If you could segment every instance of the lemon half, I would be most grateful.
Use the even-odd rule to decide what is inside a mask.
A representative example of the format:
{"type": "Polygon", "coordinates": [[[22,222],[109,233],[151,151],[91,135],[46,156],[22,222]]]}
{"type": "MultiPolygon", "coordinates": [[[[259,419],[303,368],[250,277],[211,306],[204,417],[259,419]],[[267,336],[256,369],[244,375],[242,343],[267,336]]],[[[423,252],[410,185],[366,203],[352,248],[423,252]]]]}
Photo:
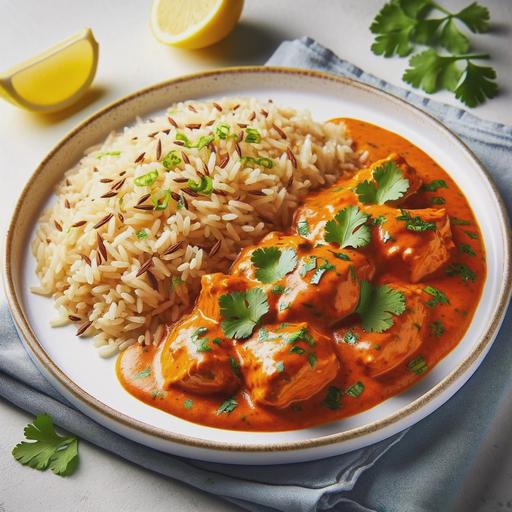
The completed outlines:
{"type": "Polygon", "coordinates": [[[0,96],[18,106],[32,111],[47,112],[59,110],[67,107],[79,99],[93,81],[97,69],[98,53],[98,45],[90,29],[84,29],[41,54],[12,68],[0,75],[0,96]]]}
{"type": "Polygon", "coordinates": [[[234,28],[241,14],[244,0],[155,0],[152,7],[151,20],[151,29],[156,38],[162,43],[189,49],[196,49],[212,45],[227,36],[234,28]]]}

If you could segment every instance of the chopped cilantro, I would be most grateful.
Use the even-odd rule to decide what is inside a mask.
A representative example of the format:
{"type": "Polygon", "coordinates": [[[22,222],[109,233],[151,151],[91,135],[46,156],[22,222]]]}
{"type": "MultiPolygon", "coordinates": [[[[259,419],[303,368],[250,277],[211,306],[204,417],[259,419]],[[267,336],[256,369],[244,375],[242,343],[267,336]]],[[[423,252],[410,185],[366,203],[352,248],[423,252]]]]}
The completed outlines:
{"type": "Polygon", "coordinates": [[[476,274],[467,266],[461,263],[453,263],[447,268],[446,273],[449,276],[454,276],[459,275],[464,282],[470,281],[474,282],[476,278],[476,274]]]}
{"type": "Polygon", "coordinates": [[[146,230],[144,229],[139,231],[138,232],[137,230],[136,235],[139,240],[143,240],[148,238],[148,234],[146,230]]]}
{"type": "Polygon", "coordinates": [[[208,329],[205,327],[198,327],[192,334],[191,338],[192,342],[196,345],[196,352],[210,352],[211,348],[208,344],[208,338],[202,336],[208,332],[208,329]]]}
{"type": "Polygon", "coordinates": [[[365,388],[364,384],[360,381],[358,381],[352,385],[347,389],[345,393],[350,396],[354,398],[357,398],[364,392],[365,388]]]}
{"type": "Polygon", "coordinates": [[[364,330],[368,332],[382,332],[388,330],[393,324],[393,316],[401,315],[406,310],[405,297],[403,293],[386,285],[375,285],[363,280],[361,283],[361,288],[359,302],[356,311],[360,316],[364,330]]]}
{"type": "Polygon", "coordinates": [[[278,373],[282,373],[284,370],[284,363],[282,361],[278,361],[276,364],[276,369],[278,373]]]}
{"type": "Polygon", "coordinates": [[[309,331],[307,327],[302,327],[302,328],[294,332],[287,337],[287,342],[291,344],[295,343],[299,341],[305,341],[308,345],[313,346],[315,345],[315,342],[309,331]]]}
{"type": "Polygon", "coordinates": [[[240,370],[241,366],[240,364],[234,357],[230,356],[229,360],[230,366],[233,371],[236,375],[240,375],[240,370]]]}
{"type": "Polygon", "coordinates": [[[350,330],[344,335],[343,340],[344,342],[348,344],[355,345],[358,341],[358,336],[351,330],[350,330]]]}
{"type": "Polygon", "coordinates": [[[426,362],[423,356],[418,356],[407,364],[407,366],[409,370],[417,375],[420,375],[429,369],[426,362]]]}
{"type": "Polygon", "coordinates": [[[136,374],[134,378],[136,379],[145,378],[149,377],[151,374],[151,369],[150,367],[146,367],[144,370],[140,371],[136,374]]]}
{"type": "Polygon", "coordinates": [[[274,285],[271,290],[271,293],[277,295],[279,295],[285,293],[286,289],[284,286],[280,285],[274,285]]]}
{"type": "Polygon", "coordinates": [[[47,414],[39,414],[32,423],[27,425],[24,430],[24,435],[27,440],[32,442],[23,441],[15,446],[12,452],[13,457],[23,465],[27,465],[33,469],[42,470],[49,468],[56,474],[60,476],[69,476],[75,471],[78,465],[78,439],[73,436],[60,436],[55,430],[52,417],[47,414]]]}
{"type": "Polygon", "coordinates": [[[212,343],[218,346],[220,346],[222,343],[222,339],[218,337],[215,337],[212,341],[212,343]]]}
{"type": "Polygon", "coordinates": [[[217,415],[219,415],[223,413],[228,414],[232,412],[238,406],[238,402],[233,398],[229,398],[221,404],[217,410],[217,415]]]}
{"type": "Polygon", "coordinates": [[[370,243],[370,229],[365,224],[368,218],[366,214],[362,213],[357,206],[350,206],[337,213],[334,220],[327,221],[325,228],[325,241],[338,243],[341,248],[350,246],[354,248],[364,247],[370,243]]]}
{"type": "Polygon", "coordinates": [[[476,233],[466,230],[464,230],[464,233],[470,238],[476,240],[478,239],[478,235],[476,233]]]}
{"type": "Polygon", "coordinates": [[[396,217],[397,220],[401,220],[406,222],[406,229],[410,231],[417,232],[422,232],[431,230],[434,231],[437,229],[435,223],[422,220],[419,216],[412,217],[408,211],[401,209],[401,215],[396,217]]]}
{"type": "Polygon", "coordinates": [[[306,351],[302,348],[296,345],[294,345],[294,346],[290,348],[290,353],[298,354],[299,355],[303,355],[305,352],[306,351]]]}
{"type": "Polygon", "coordinates": [[[460,251],[471,256],[476,256],[476,254],[473,249],[469,244],[461,243],[458,247],[460,251]]]}
{"type": "Polygon", "coordinates": [[[391,161],[387,161],[375,168],[372,173],[373,181],[364,181],[358,184],[355,190],[359,197],[359,201],[365,204],[384,204],[388,201],[396,200],[402,198],[409,188],[409,180],[404,177],[402,172],[395,162],[391,161]]]}
{"type": "Polygon", "coordinates": [[[291,249],[286,249],[282,251],[276,247],[269,247],[267,248],[261,248],[257,249],[252,253],[251,260],[256,268],[256,278],[263,283],[271,283],[280,280],[287,274],[293,271],[297,264],[297,258],[295,250],[291,249]]]}
{"type": "Polygon", "coordinates": [[[439,337],[445,332],[445,328],[442,322],[438,320],[435,321],[430,324],[431,330],[431,331],[434,336],[439,337]]]}
{"type": "Polygon", "coordinates": [[[450,222],[454,225],[465,225],[463,226],[470,225],[471,223],[471,222],[467,220],[461,219],[454,217],[450,217],[450,222]]]}
{"type": "Polygon", "coordinates": [[[310,352],[307,357],[309,365],[313,368],[316,364],[317,363],[317,359],[316,355],[312,352],[310,352]]]}
{"type": "Polygon", "coordinates": [[[258,333],[258,337],[259,341],[265,341],[269,339],[269,334],[268,330],[265,327],[261,327],[258,333]]]}
{"type": "Polygon", "coordinates": [[[432,182],[424,184],[422,187],[423,192],[424,191],[433,192],[437,191],[440,188],[448,188],[448,186],[445,181],[441,179],[436,179],[438,180],[433,180],[432,182]]]}
{"type": "Polygon", "coordinates": [[[308,222],[306,220],[302,220],[298,222],[297,227],[297,231],[299,235],[304,237],[309,235],[310,234],[310,230],[308,222]]]}
{"type": "Polygon", "coordinates": [[[375,226],[379,226],[384,224],[387,220],[386,216],[382,215],[379,216],[374,218],[371,218],[370,220],[370,224],[375,226]]]}
{"type": "Polygon", "coordinates": [[[316,269],[310,281],[310,283],[314,285],[318,285],[324,274],[328,271],[335,269],[335,265],[330,264],[326,259],[325,262],[316,269]]]}
{"type": "Polygon", "coordinates": [[[431,204],[436,205],[442,205],[446,203],[446,202],[445,198],[438,196],[436,196],[431,198],[431,204]]]}
{"type": "Polygon", "coordinates": [[[332,410],[338,410],[341,406],[342,391],[339,388],[334,386],[330,386],[327,391],[326,395],[323,401],[322,400],[322,405],[332,410]]]}
{"type": "Polygon", "coordinates": [[[193,400],[189,399],[185,399],[183,403],[183,407],[188,410],[192,409],[193,405],[193,400]]]}
{"type": "Polygon", "coordinates": [[[445,293],[438,289],[429,285],[423,289],[428,294],[434,297],[425,303],[430,307],[434,307],[439,304],[451,304],[445,293]]]}
{"type": "Polygon", "coordinates": [[[267,298],[262,289],[258,288],[254,288],[244,292],[233,292],[223,295],[219,298],[222,320],[221,326],[224,333],[228,338],[243,339],[249,337],[252,333],[254,328],[259,321],[269,310],[267,298]]]}
{"type": "Polygon", "coordinates": [[[341,260],[346,261],[351,261],[350,257],[347,254],[333,251],[328,251],[335,257],[341,260]]]}
{"type": "Polygon", "coordinates": [[[308,272],[315,269],[317,264],[317,257],[315,256],[308,256],[306,257],[301,259],[301,266],[299,270],[299,274],[301,277],[305,277],[307,273],[308,272]]]}

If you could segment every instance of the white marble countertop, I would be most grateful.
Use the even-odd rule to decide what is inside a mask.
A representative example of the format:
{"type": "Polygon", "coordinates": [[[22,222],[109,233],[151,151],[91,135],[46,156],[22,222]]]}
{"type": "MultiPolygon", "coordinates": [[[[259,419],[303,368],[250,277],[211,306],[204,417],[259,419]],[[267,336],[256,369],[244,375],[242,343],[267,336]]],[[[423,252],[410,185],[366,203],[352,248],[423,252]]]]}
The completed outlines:
{"type": "MultiPolygon", "coordinates": [[[[264,63],[281,41],[307,35],[313,37],[342,57],[391,82],[404,86],[400,78],[406,65],[406,59],[384,59],[374,56],[369,49],[372,37],[368,27],[384,0],[247,0],[241,22],[231,36],[212,48],[194,52],[171,49],[157,43],[148,30],[149,1],[89,0],[85,3],[66,0],[1,0],[0,35],[0,69],[4,69],[87,26],[92,28],[100,45],[100,60],[95,83],[79,111],[45,117],[31,115],[0,101],[0,145],[2,185],[0,189],[0,230],[3,234],[19,191],[37,164],[51,147],[72,127],[101,106],[141,87],[182,74],[215,67],[264,63]]],[[[234,511],[238,508],[180,483],[168,480],[124,461],[85,443],[80,444],[81,464],[76,474],[70,479],[57,478],[48,471],[42,473],[25,468],[15,462],[10,453],[13,446],[21,440],[24,427],[32,418],[4,401],[0,401],[1,432],[0,437],[0,512],[64,511],[127,512],[143,510],[160,511],[234,511]]],[[[481,453],[472,468],[456,511],[492,512],[512,509],[512,447],[509,434],[512,423],[512,402],[504,404],[500,416],[494,419],[481,453]]],[[[478,41],[478,51],[490,52],[501,90],[499,97],[474,110],[475,115],[512,125],[512,6],[510,0],[480,0],[490,8],[493,25],[492,33],[473,37],[478,41]]],[[[442,0],[452,11],[469,4],[470,0],[442,0]]],[[[456,105],[456,100],[448,93],[438,93],[435,98],[456,105]]]]}

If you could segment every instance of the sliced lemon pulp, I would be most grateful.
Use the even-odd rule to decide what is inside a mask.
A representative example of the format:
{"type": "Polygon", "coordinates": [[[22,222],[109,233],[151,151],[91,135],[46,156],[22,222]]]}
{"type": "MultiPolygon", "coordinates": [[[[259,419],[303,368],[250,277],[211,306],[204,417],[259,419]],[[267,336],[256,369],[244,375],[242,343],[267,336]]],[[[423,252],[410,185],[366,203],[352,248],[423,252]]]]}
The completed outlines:
{"type": "Polygon", "coordinates": [[[15,105],[34,111],[48,112],[58,110],[67,107],[79,99],[93,81],[97,69],[98,53],[98,45],[90,29],[83,30],[39,55],[14,67],[0,75],[0,95],[15,105]]]}
{"type": "Polygon", "coordinates": [[[233,29],[241,14],[243,6],[243,0],[154,0],[151,16],[151,28],[155,36],[160,42],[183,48],[194,49],[205,47],[211,45],[227,36],[233,29]]]}

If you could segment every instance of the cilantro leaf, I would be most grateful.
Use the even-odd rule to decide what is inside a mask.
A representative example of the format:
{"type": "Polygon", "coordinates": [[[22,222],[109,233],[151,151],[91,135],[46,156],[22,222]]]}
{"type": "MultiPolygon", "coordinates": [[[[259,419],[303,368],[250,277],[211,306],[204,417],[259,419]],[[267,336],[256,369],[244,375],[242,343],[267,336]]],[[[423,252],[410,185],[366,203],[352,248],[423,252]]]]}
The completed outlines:
{"type": "Polygon", "coordinates": [[[371,47],[372,51],[377,55],[382,55],[386,57],[390,57],[396,54],[402,57],[406,56],[414,49],[410,43],[410,37],[415,26],[415,20],[407,15],[400,6],[394,3],[389,3],[384,5],[380,12],[377,15],[370,28],[371,32],[377,35],[374,42],[371,47]]]}
{"type": "Polygon", "coordinates": [[[429,285],[424,288],[424,291],[434,297],[425,303],[430,307],[434,307],[439,304],[451,304],[448,298],[444,292],[429,285]]]}
{"type": "Polygon", "coordinates": [[[440,179],[436,179],[428,183],[423,184],[422,188],[421,186],[422,191],[433,192],[437,191],[440,188],[448,188],[448,186],[445,180],[440,179]]]}
{"type": "Polygon", "coordinates": [[[401,215],[396,217],[397,220],[405,221],[407,230],[415,232],[434,231],[436,230],[436,225],[435,223],[422,220],[419,216],[412,217],[409,211],[401,209],[401,215]]]}
{"type": "Polygon", "coordinates": [[[78,439],[73,436],[62,436],[56,433],[52,418],[47,414],[40,414],[35,419],[32,424],[27,425],[24,430],[25,438],[33,442],[21,441],[12,451],[14,458],[23,465],[27,465],[35,469],[42,470],[49,468],[56,474],[62,476],[69,476],[76,470],[78,463],[78,439]]]}
{"type": "Polygon", "coordinates": [[[447,89],[453,92],[457,87],[458,83],[461,76],[461,72],[456,63],[457,58],[453,56],[439,56],[435,50],[430,49],[415,55],[409,61],[409,67],[405,72],[402,78],[405,82],[410,84],[414,87],[423,89],[426,93],[433,93],[443,89],[447,89]]]}
{"type": "Polygon", "coordinates": [[[342,391],[338,387],[334,386],[330,386],[327,391],[326,395],[323,401],[322,400],[322,405],[329,409],[334,410],[339,409],[341,406],[342,391]]]}
{"type": "Polygon", "coordinates": [[[440,37],[441,45],[450,52],[456,54],[461,54],[467,52],[470,45],[469,40],[457,27],[453,19],[448,19],[444,25],[440,37]]]}
{"type": "Polygon", "coordinates": [[[256,278],[263,283],[270,283],[282,279],[285,275],[294,270],[297,264],[297,258],[295,250],[291,249],[286,249],[282,251],[276,247],[269,247],[267,248],[260,248],[254,251],[251,257],[252,262],[256,268],[256,278]]]}
{"type": "Polygon", "coordinates": [[[343,248],[350,246],[354,248],[364,247],[370,243],[370,229],[365,224],[369,217],[360,211],[358,207],[354,206],[350,206],[340,211],[335,217],[335,220],[331,220],[326,223],[325,230],[325,241],[330,242],[336,242],[343,248]]]}
{"type": "Polygon", "coordinates": [[[446,270],[446,274],[449,276],[454,276],[459,275],[464,282],[473,281],[473,283],[476,279],[476,275],[469,267],[464,264],[460,263],[455,263],[450,265],[446,270]]]}
{"type": "Polygon", "coordinates": [[[359,196],[359,200],[364,204],[383,204],[389,201],[400,199],[407,191],[409,187],[409,180],[404,177],[402,172],[394,162],[390,161],[384,163],[376,168],[372,174],[374,181],[365,181],[359,184],[356,188],[356,192],[359,196]]]}
{"type": "Polygon", "coordinates": [[[363,329],[368,332],[383,332],[389,329],[393,324],[393,315],[397,316],[402,314],[406,310],[405,297],[403,293],[386,285],[374,285],[365,280],[361,281],[360,299],[356,311],[361,317],[363,329]]]}
{"type": "Polygon", "coordinates": [[[494,98],[498,92],[498,87],[495,81],[496,77],[496,73],[492,67],[477,66],[468,60],[464,78],[455,90],[455,97],[470,107],[475,107],[484,102],[486,98],[494,98]]]}
{"type": "Polygon", "coordinates": [[[473,3],[456,14],[455,17],[465,24],[472,32],[477,33],[486,32],[489,28],[490,13],[488,9],[474,2],[473,3]]]}
{"type": "Polygon", "coordinates": [[[259,321],[269,310],[267,298],[262,289],[258,288],[254,288],[244,292],[233,292],[223,295],[219,299],[219,304],[223,320],[221,326],[224,333],[228,338],[243,339],[249,337],[252,333],[256,325],[259,321]]]}
{"type": "Polygon", "coordinates": [[[219,415],[223,413],[228,414],[232,412],[238,406],[238,402],[234,399],[233,398],[229,398],[221,404],[217,410],[217,415],[219,415]]]}

